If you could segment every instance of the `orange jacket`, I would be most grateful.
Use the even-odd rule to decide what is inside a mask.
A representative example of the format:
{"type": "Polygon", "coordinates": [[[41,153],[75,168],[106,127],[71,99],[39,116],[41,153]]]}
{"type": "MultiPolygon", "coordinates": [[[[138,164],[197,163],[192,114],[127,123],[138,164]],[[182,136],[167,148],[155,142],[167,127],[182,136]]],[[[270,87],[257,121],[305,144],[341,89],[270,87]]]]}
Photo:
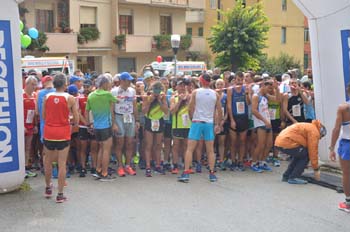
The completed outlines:
{"type": "Polygon", "coordinates": [[[296,123],[292,125],[281,131],[281,132],[277,137],[275,141],[275,146],[280,147],[286,149],[292,149],[297,147],[302,146],[307,148],[310,161],[313,169],[318,169],[318,146],[320,138],[320,132],[321,124],[319,120],[313,120],[312,123],[296,123]]]}

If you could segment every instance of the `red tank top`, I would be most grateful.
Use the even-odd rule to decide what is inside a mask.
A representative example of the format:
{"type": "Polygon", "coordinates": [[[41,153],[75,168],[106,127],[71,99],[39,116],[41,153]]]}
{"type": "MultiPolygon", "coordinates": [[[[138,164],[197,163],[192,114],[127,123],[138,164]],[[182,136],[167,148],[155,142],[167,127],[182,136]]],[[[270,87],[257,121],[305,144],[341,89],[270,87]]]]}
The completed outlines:
{"type": "Polygon", "coordinates": [[[69,117],[68,99],[70,95],[67,93],[60,93],[54,92],[50,93],[46,96],[45,111],[44,140],[57,141],[66,141],[71,139],[71,133],[69,117]]]}
{"type": "Polygon", "coordinates": [[[24,91],[23,96],[24,115],[24,127],[27,129],[32,129],[35,127],[34,123],[36,98],[35,93],[32,94],[32,96],[28,96],[24,91]]]}
{"type": "MultiPolygon", "coordinates": [[[[85,116],[86,109],[86,105],[88,97],[87,95],[80,95],[78,99],[79,99],[79,106],[80,112],[82,116],[85,116]]],[[[79,121],[79,125],[82,126],[87,126],[83,123],[82,122],[82,121],[79,121]]]]}

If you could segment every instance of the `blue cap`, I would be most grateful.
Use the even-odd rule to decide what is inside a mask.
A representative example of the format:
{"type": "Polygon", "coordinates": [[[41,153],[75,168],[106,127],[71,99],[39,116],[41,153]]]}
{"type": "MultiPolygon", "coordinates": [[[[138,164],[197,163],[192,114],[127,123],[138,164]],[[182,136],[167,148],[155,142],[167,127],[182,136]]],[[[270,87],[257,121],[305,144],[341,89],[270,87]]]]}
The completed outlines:
{"type": "Polygon", "coordinates": [[[70,77],[70,84],[74,84],[75,82],[85,80],[82,78],[74,75],[70,77]]]}
{"type": "Polygon", "coordinates": [[[133,77],[127,72],[122,72],[124,73],[121,73],[119,78],[121,79],[119,80],[125,80],[132,81],[133,79],[133,77]]]}
{"type": "Polygon", "coordinates": [[[68,90],[67,88],[69,94],[74,95],[78,93],[78,89],[76,85],[72,84],[68,86],[68,90]]]}
{"type": "Polygon", "coordinates": [[[141,77],[140,77],[136,80],[139,81],[143,81],[145,79],[141,77]]]}

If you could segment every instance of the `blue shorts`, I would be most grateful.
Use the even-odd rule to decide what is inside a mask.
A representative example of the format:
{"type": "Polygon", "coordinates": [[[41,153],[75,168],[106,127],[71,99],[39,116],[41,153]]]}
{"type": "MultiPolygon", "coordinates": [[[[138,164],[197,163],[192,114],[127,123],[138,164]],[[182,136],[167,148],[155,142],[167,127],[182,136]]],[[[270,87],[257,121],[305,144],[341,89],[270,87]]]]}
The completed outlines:
{"type": "Polygon", "coordinates": [[[214,130],[214,125],[213,123],[199,122],[192,122],[189,133],[188,138],[188,139],[192,140],[196,140],[199,141],[199,140],[203,139],[206,141],[212,141],[215,139],[214,130]]]}
{"type": "Polygon", "coordinates": [[[338,151],[339,157],[343,160],[348,160],[349,162],[350,158],[350,140],[345,139],[341,139],[339,142],[338,151]]]}

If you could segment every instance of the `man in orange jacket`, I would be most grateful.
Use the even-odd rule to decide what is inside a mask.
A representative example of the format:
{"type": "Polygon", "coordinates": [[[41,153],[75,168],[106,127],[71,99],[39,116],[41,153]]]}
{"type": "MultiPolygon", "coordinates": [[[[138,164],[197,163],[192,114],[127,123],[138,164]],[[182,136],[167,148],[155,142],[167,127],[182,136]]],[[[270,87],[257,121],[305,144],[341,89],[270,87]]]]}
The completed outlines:
{"type": "Polygon", "coordinates": [[[325,127],[321,124],[319,120],[313,120],[312,123],[295,123],[283,130],[276,139],[275,143],[275,147],[282,152],[291,156],[292,160],[287,169],[283,175],[282,181],[287,182],[291,184],[307,184],[307,181],[300,179],[300,177],[302,174],[310,159],[311,165],[315,172],[315,179],[318,180],[320,179],[320,173],[318,163],[318,148],[319,140],[326,135],[327,132],[325,127]]]}

